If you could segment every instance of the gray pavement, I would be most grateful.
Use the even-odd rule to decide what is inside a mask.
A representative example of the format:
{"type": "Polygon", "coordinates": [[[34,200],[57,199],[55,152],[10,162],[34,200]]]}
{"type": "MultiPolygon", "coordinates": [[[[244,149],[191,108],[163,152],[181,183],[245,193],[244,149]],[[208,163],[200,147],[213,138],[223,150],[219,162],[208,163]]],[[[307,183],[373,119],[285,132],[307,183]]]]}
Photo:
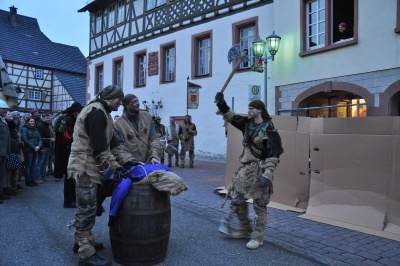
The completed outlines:
{"type": "MultiPolygon", "coordinates": [[[[217,231],[220,220],[229,212],[229,200],[224,209],[220,209],[224,198],[214,193],[214,189],[224,185],[225,173],[225,163],[216,161],[196,160],[194,169],[171,167],[181,177],[190,189],[177,196],[171,196],[172,219],[170,240],[166,260],[158,265],[328,265],[400,265],[400,242],[300,218],[301,213],[268,208],[268,222],[266,230],[266,243],[254,252],[245,248],[246,240],[232,240],[217,231]]],[[[71,252],[72,231],[65,226],[74,216],[75,209],[62,209],[62,182],[43,183],[38,187],[26,187],[10,200],[0,205],[0,265],[76,265],[77,256],[71,252]]],[[[106,248],[98,253],[105,258],[112,258],[108,234],[107,217],[103,215],[97,221],[93,231],[97,241],[104,242],[106,248]]],[[[107,199],[105,206],[109,203],[107,199]]]]}

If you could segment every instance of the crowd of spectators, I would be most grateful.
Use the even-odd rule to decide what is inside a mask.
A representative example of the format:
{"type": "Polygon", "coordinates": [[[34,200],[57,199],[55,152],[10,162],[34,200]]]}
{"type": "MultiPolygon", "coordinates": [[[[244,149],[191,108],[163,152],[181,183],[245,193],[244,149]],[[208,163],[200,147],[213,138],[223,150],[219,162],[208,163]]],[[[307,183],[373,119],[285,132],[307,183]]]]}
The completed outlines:
{"type": "MultiPolygon", "coordinates": [[[[61,171],[61,174],[53,177],[53,166],[55,166],[55,152],[56,134],[55,129],[56,123],[52,123],[53,117],[49,114],[44,114],[40,115],[39,110],[33,109],[28,114],[22,114],[18,111],[10,111],[7,107],[3,100],[0,104],[0,120],[1,138],[3,144],[0,148],[0,186],[0,204],[5,200],[9,200],[25,187],[35,187],[42,183],[55,181],[59,181],[63,178],[67,179],[66,171],[61,171]]],[[[69,121],[67,125],[68,134],[66,135],[60,131],[58,135],[58,149],[68,147],[72,141],[72,137],[73,123],[69,121]],[[66,141],[65,136],[70,139],[66,141]]],[[[75,117],[83,107],[79,103],[75,103],[71,107],[60,113],[57,119],[65,117],[66,114],[70,116],[75,117]]],[[[75,195],[74,191],[68,193],[71,200],[64,205],[65,208],[75,207],[75,203],[73,199],[75,195]]],[[[66,163],[59,159],[58,168],[66,168],[66,163]]],[[[67,191],[73,190],[71,185],[67,182],[67,191]]],[[[58,154],[65,155],[65,149],[58,154]]],[[[61,124],[57,124],[59,132],[61,124]]],[[[61,119],[65,124],[65,120],[61,119]]],[[[65,127],[64,123],[61,127],[65,127]]]]}

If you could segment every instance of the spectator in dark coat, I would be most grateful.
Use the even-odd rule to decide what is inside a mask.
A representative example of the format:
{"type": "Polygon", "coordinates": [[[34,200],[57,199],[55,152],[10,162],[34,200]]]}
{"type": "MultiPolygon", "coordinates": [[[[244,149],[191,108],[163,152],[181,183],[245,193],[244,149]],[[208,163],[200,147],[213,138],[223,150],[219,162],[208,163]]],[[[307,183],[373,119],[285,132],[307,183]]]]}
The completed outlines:
{"type": "Polygon", "coordinates": [[[28,119],[26,124],[22,127],[21,132],[21,138],[24,144],[23,149],[24,156],[25,160],[25,186],[37,186],[36,177],[36,163],[38,158],[38,154],[40,149],[42,145],[42,140],[39,132],[36,127],[35,119],[31,117],[28,119]]]}
{"type": "Polygon", "coordinates": [[[46,179],[46,175],[47,171],[49,157],[51,152],[50,150],[52,143],[54,140],[52,133],[51,126],[51,119],[50,115],[45,115],[43,120],[42,121],[38,123],[37,128],[41,136],[42,140],[42,147],[40,151],[38,156],[36,174],[37,178],[37,182],[47,182],[50,181],[46,179]]]}
{"type": "Polygon", "coordinates": [[[73,135],[76,119],[83,107],[80,103],[74,102],[70,107],[66,109],[63,113],[57,120],[55,124],[55,132],[56,136],[55,147],[55,154],[54,177],[58,180],[64,177],[64,201],[63,208],[76,208],[76,203],[75,184],[74,179],[68,179],[67,171],[68,161],[71,151],[71,146],[73,139],[73,135]]]}
{"type": "MultiPolygon", "coordinates": [[[[4,118],[6,115],[8,110],[8,106],[6,102],[2,100],[0,100],[0,153],[0,184],[2,181],[5,173],[5,169],[6,159],[10,154],[11,150],[11,140],[10,135],[7,124],[4,118]]],[[[10,199],[10,197],[4,195],[2,190],[0,186],[0,204],[3,203],[3,200],[10,199]]]]}

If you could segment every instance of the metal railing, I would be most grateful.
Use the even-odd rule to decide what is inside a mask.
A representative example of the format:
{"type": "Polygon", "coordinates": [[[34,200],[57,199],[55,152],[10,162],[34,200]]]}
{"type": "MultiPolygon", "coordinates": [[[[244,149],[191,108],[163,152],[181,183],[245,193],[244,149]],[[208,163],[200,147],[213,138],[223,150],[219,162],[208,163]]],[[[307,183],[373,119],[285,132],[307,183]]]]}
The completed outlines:
{"type": "MultiPolygon", "coordinates": [[[[298,116],[307,116],[307,111],[314,110],[324,109],[328,109],[328,111],[331,109],[336,109],[342,107],[347,107],[356,106],[360,107],[367,104],[368,103],[359,103],[355,104],[350,104],[330,105],[326,106],[310,107],[301,108],[285,109],[278,109],[278,115],[280,115],[283,113],[287,112],[291,112],[292,117],[293,116],[293,112],[295,112],[297,117],[298,116]],[[304,112],[304,114],[302,115],[299,114],[302,112],[304,112]]],[[[359,116],[359,110],[362,108],[358,108],[357,111],[358,118],[359,116]]]]}

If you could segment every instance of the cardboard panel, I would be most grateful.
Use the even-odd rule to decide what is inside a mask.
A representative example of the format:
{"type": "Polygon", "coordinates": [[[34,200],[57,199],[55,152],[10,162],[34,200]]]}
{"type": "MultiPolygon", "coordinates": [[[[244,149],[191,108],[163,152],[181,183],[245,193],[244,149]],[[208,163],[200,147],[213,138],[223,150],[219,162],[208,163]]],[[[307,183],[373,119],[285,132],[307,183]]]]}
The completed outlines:
{"type": "MultiPolygon", "coordinates": [[[[279,164],[275,173],[274,184],[274,193],[271,200],[278,203],[294,207],[306,209],[309,196],[309,130],[310,118],[302,117],[298,118],[294,117],[277,116],[273,116],[272,120],[275,126],[278,130],[281,136],[285,152],[281,156],[279,164]]],[[[237,130],[228,123],[228,140],[226,173],[225,186],[228,187],[232,184],[232,180],[234,173],[240,165],[239,161],[239,157],[242,151],[242,136],[241,132],[237,130]]]]}
{"type": "Polygon", "coordinates": [[[274,124],[281,136],[284,150],[284,154],[281,155],[280,162],[275,173],[274,186],[274,193],[271,198],[272,201],[294,207],[306,209],[309,196],[309,142],[310,118],[302,117],[293,117],[277,116],[273,118],[274,124]]]}
{"type": "Polygon", "coordinates": [[[226,168],[225,187],[228,188],[232,185],[232,181],[235,174],[240,165],[239,160],[243,148],[242,144],[242,140],[243,136],[241,131],[238,130],[229,123],[226,123],[227,135],[227,147],[226,164],[226,168]]]}
{"type": "Polygon", "coordinates": [[[311,141],[311,166],[310,199],[307,214],[314,215],[380,230],[384,229],[385,217],[388,203],[387,196],[392,177],[391,144],[391,131],[390,120],[386,119],[379,123],[384,129],[379,131],[374,128],[379,121],[374,118],[371,122],[373,126],[369,125],[369,120],[365,118],[356,122],[356,128],[352,123],[351,119],[330,118],[328,119],[320,119],[311,122],[311,141]],[[363,134],[355,134],[360,128],[364,130],[363,134]],[[353,134],[339,134],[346,131],[353,134]],[[335,126],[346,127],[339,130],[335,126]]]}

